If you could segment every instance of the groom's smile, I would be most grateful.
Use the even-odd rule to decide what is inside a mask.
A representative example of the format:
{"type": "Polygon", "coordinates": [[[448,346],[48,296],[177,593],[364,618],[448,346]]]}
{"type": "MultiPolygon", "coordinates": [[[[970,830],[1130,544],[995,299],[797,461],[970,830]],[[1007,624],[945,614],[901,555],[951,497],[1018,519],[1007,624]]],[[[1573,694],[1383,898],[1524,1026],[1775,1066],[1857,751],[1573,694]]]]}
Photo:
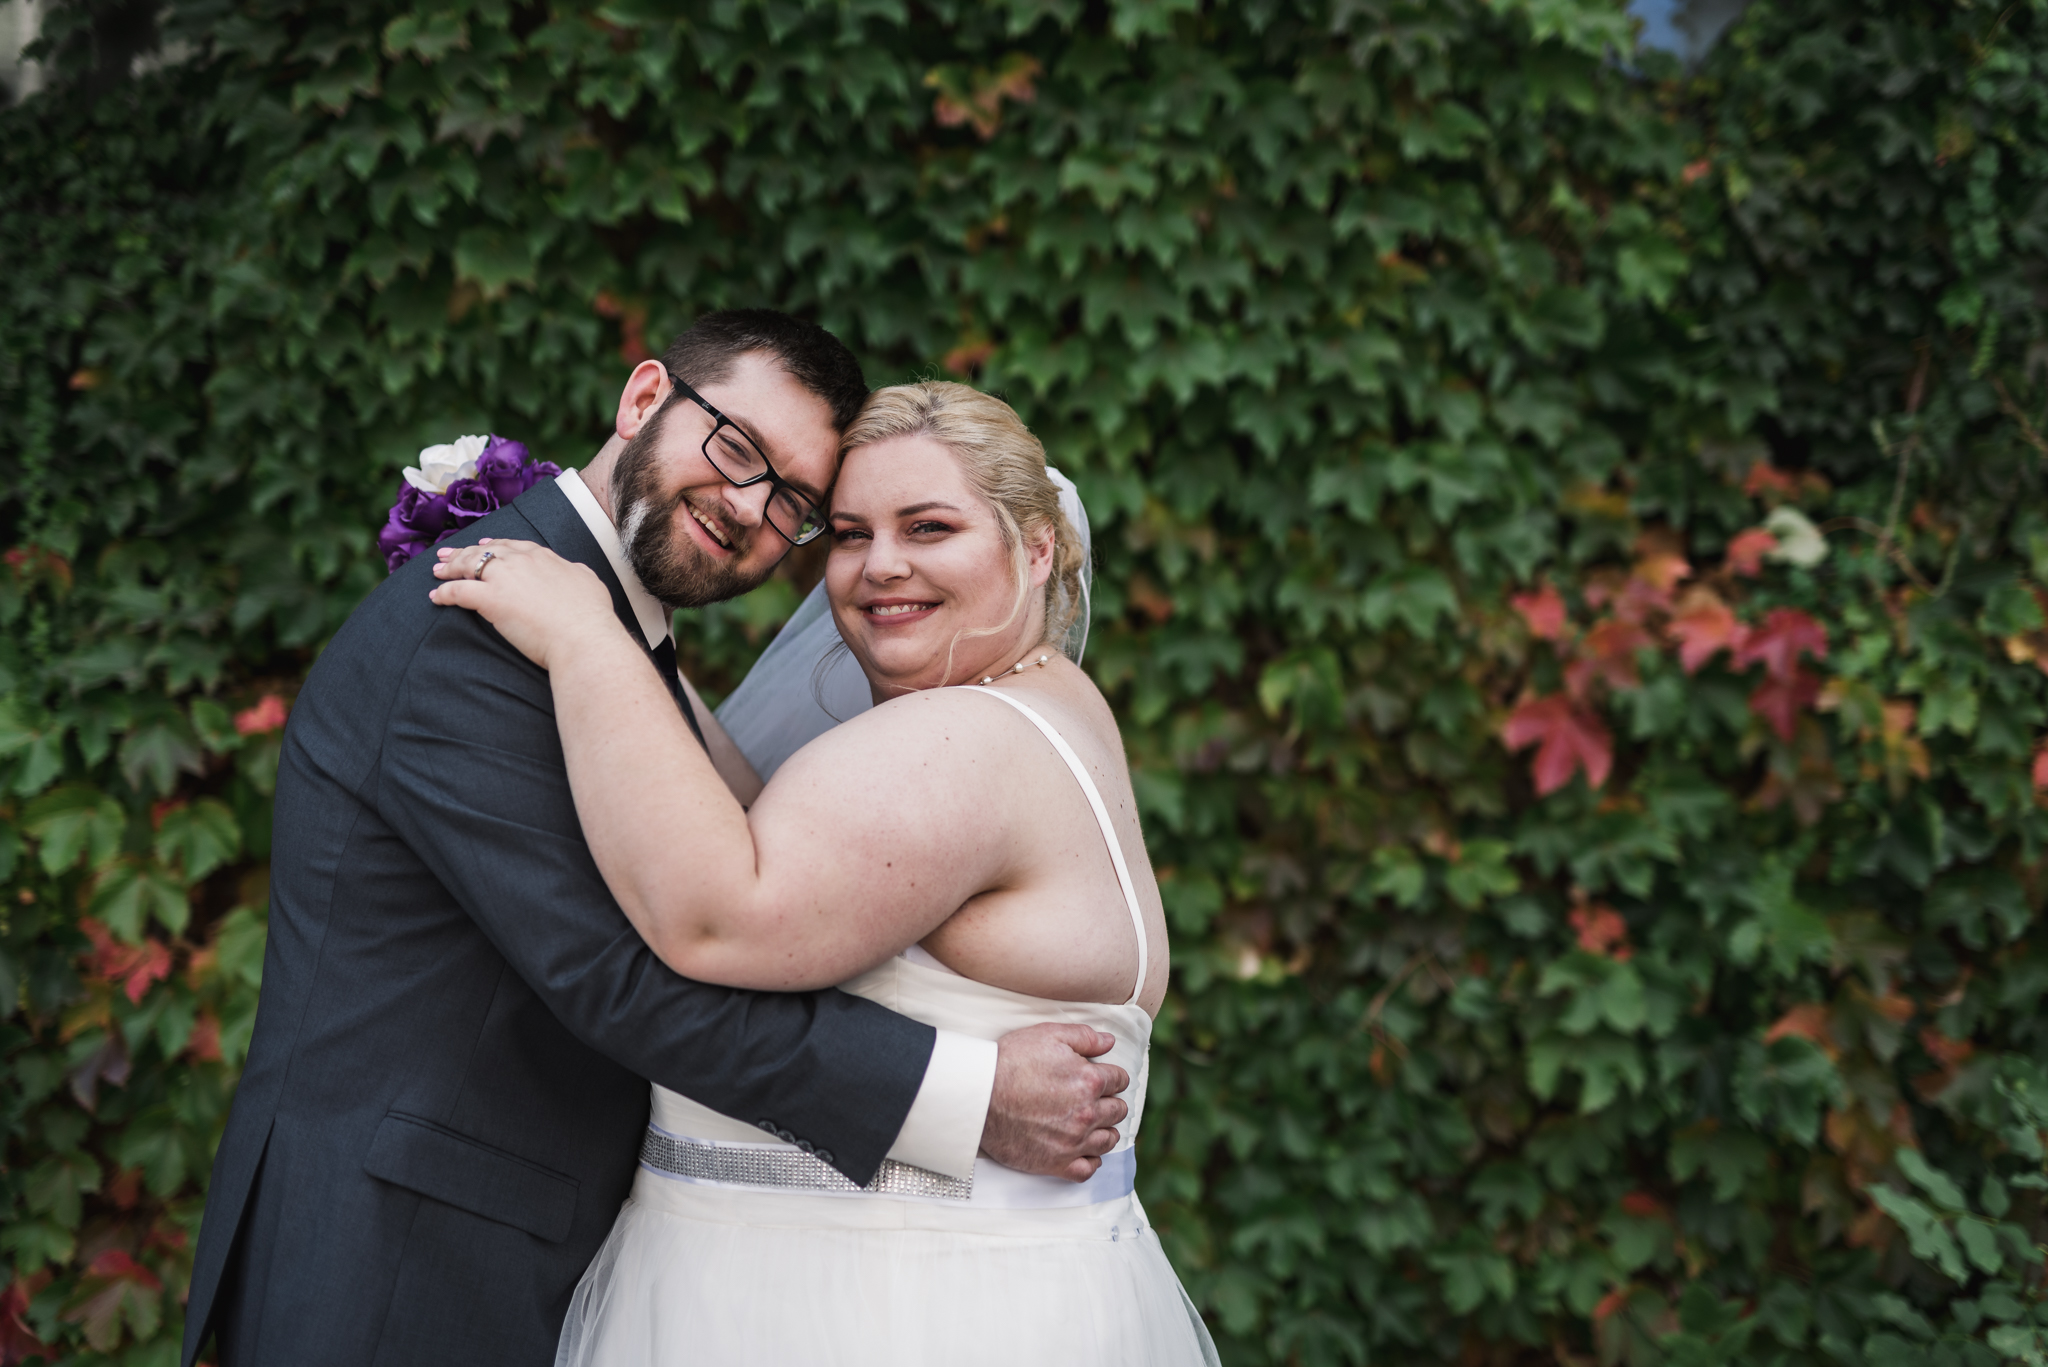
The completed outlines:
{"type": "Polygon", "coordinates": [[[718,521],[707,515],[689,495],[685,494],[681,501],[684,508],[690,515],[692,519],[708,536],[711,543],[704,548],[715,556],[724,557],[735,554],[735,535],[721,528],[718,521]]]}

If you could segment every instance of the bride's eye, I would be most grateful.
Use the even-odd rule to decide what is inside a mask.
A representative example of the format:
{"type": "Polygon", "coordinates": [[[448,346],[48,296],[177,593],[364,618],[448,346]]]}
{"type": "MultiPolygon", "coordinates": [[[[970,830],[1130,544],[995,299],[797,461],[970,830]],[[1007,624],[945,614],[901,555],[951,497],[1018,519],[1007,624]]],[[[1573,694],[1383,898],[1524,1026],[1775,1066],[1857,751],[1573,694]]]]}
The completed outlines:
{"type": "Polygon", "coordinates": [[[869,536],[865,529],[856,527],[844,527],[831,532],[831,538],[835,544],[843,544],[857,538],[865,539],[869,536]]]}
{"type": "Polygon", "coordinates": [[[911,524],[909,530],[912,535],[950,532],[954,529],[948,524],[931,520],[920,520],[911,524]]]}

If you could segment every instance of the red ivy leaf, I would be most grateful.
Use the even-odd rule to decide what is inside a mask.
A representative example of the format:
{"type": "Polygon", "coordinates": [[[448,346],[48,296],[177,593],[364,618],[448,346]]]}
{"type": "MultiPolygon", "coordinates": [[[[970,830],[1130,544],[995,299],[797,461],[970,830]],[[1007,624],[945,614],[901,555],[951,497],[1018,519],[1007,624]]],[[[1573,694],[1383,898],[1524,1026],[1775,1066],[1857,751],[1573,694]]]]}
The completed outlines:
{"type": "Polygon", "coordinates": [[[161,1279],[126,1252],[115,1248],[98,1254],[89,1264],[62,1316],[68,1322],[82,1325],[88,1345],[107,1353],[119,1343],[124,1319],[133,1328],[145,1297],[152,1302],[162,1293],[161,1279]]]}
{"type": "Polygon", "coordinates": [[[1566,605],[1554,586],[1545,584],[1533,592],[1515,595],[1510,600],[1512,605],[1524,618],[1532,635],[1542,640],[1557,641],[1564,635],[1566,623],[1566,605]]]}
{"type": "Polygon", "coordinates": [[[15,1278],[0,1295],[0,1364],[18,1364],[33,1356],[56,1358],[56,1351],[39,1340],[26,1324],[24,1317],[32,1299],[51,1279],[51,1271],[45,1269],[25,1279],[15,1278]]]}
{"type": "Polygon", "coordinates": [[[1734,647],[1733,663],[1739,670],[1761,662],[1772,679],[1784,682],[1792,681],[1798,668],[1798,656],[1803,651],[1817,660],[1825,659],[1827,654],[1827,636],[1824,626],[1807,614],[1794,608],[1780,608],[1770,611],[1762,625],[1750,629],[1734,647]]]}
{"type": "Polygon", "coordinates": [[[2044,746],[2036,755],[2032,768],[2032,785],[2038,790],[2048,790],[2048,746],[2044,746]]]}
{"type": "Polygon", "coordinates": [[[1590,787],[1597,789],[1605,783],[1612,766],[1612,738],[1603,723],[1589,709],[1560,693],[1525,700],[1516,707],[1503,728],[1503,738],[1510,749],[1518,751],[1532,744],[1540,745],[1533,766],[1533,776],[1538,795],[1546,796],[1566,785],[1575,771],[1583,770],[1590,787]]]}
{"type": "Polygon", "coordinates": [[[92,973],[105,980],[120,983],[132,1003],[138,1005],[151,984],[168,977],[172,966],[172,953],[168,946],[154,939],[147,939],[140,945],[124,944],[94,918],[84,917],[78,923],[93,944],[92,973]]]}
{"type": "Polygon", "coordinates": [[[1741,577],[1755,577],[1761,573],[1763,557],[1778,546],[1778,540],[1774,534],[1761,528],[1751,528],[1740,533],[1731,540],[1727,549],[1727,564],[1732,572],[1741,577]]]}
{"type": "Polygon", "coordinates": [[[287,708],[282,696],[270,694],[263,697],[257,704],[235,715],[234,724],[238,733],[244,736],[266,733],[282,729],[287,719],[287,708]]]}
{"type": "Polygon", "coordinates": [[[1572,911],[1568,920],[1576,931],[1580,948],[1590,953],[1625,961],[1632,955],[1627,943],[1627,924],[1623,917],[1611,908],[1600,904],[1588,904],[1572,911]]]}
{"type": "Polygon", "coordinates": [[[1688,595],[1669,624],[1669,632],[1680,644],[1680,661],[1687,675],[1695,674],[1718,650],[1738,646],[1744,633],[1732,610],[1716,595],[1706,589],[1696,589],[1688,595]]]}
{"type": "Polygon", "coordinates": [[[1623,1212],[1633,1217],[1660,1219],[1668,1218],[1668,1212],[1662,1202],[1652,1194],[1644,1191],[1632,1191],[1623,1195],[1620,1202],[1623,1212]]]}
{"type": "Polygon", "coordinates": [[[1750,695],[1749,704],[1752,711],[1766,721],[1781,740],[1790,743],[1793,737],[1798,713],[1810,706],[1819,695],[1822,685],[1820,676],[1800,667],[1789,680],[1770,676],[1750,695]]]}
{"type": "Polygon", "coordinates": [[[1576,698],[1583,699],[1594,678],[1602,679],[1615,689],[1632,689],[1641,686],[1635,656],[1637,650],[1654,645],[1654,640],[1645,629],[1635,623],[1617,618],[1607,618],[1594,625],[1587,633],[1577,655],[1566,668],[1567,690],[1576,698]]]}

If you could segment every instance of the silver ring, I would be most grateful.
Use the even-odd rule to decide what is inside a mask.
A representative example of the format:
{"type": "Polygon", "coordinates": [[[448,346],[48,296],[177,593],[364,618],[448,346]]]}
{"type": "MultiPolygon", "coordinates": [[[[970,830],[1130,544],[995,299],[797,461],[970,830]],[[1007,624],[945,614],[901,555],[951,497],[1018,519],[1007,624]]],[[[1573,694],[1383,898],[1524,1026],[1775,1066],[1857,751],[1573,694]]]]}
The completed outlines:
{"type": "Polygon", "coordinates": [[[475,577],[482,582],[486,565],[495,557],[496,552],[492,550],[485,550],[480,559],[477,572],[475,577]]]}

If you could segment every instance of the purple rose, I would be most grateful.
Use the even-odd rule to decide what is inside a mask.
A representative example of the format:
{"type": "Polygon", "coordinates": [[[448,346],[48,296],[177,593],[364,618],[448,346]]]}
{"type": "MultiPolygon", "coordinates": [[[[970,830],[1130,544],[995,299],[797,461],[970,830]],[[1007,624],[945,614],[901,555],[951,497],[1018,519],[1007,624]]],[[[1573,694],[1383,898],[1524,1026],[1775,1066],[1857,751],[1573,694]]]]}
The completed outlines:
{"type": "Polygon", "coordinates": [[[484,453],[478,459],[475,479],[488,487],[499,505],[508,504],[525,492],[533,482],[525,467],[530,455],[524,443],[503,439],[493,435],[484,453]]]}
{"type": "Polygon", "coordinates": [[[379,548],[386,556],[388,570],[394,572],[415,555],[451,531],[449,501],[446,495],[426,492],[408,483],[402,483],[399,497],[378,537],[379,548]]]}
{"type": "Polygon", "coordinates": [[[480,478],[459,479],[450,484],[446,494],[448,517],[451,524],[451,532],[463,529],[500,508],[499,499],[490,486],[480,478]]]}
{"type": "Polygon", "coordinates": [[[547,461],[538,461],[527,467],[525,472],[527,489],[546,479],[556,479],[563,473],[557,464],[547,461]]]}

